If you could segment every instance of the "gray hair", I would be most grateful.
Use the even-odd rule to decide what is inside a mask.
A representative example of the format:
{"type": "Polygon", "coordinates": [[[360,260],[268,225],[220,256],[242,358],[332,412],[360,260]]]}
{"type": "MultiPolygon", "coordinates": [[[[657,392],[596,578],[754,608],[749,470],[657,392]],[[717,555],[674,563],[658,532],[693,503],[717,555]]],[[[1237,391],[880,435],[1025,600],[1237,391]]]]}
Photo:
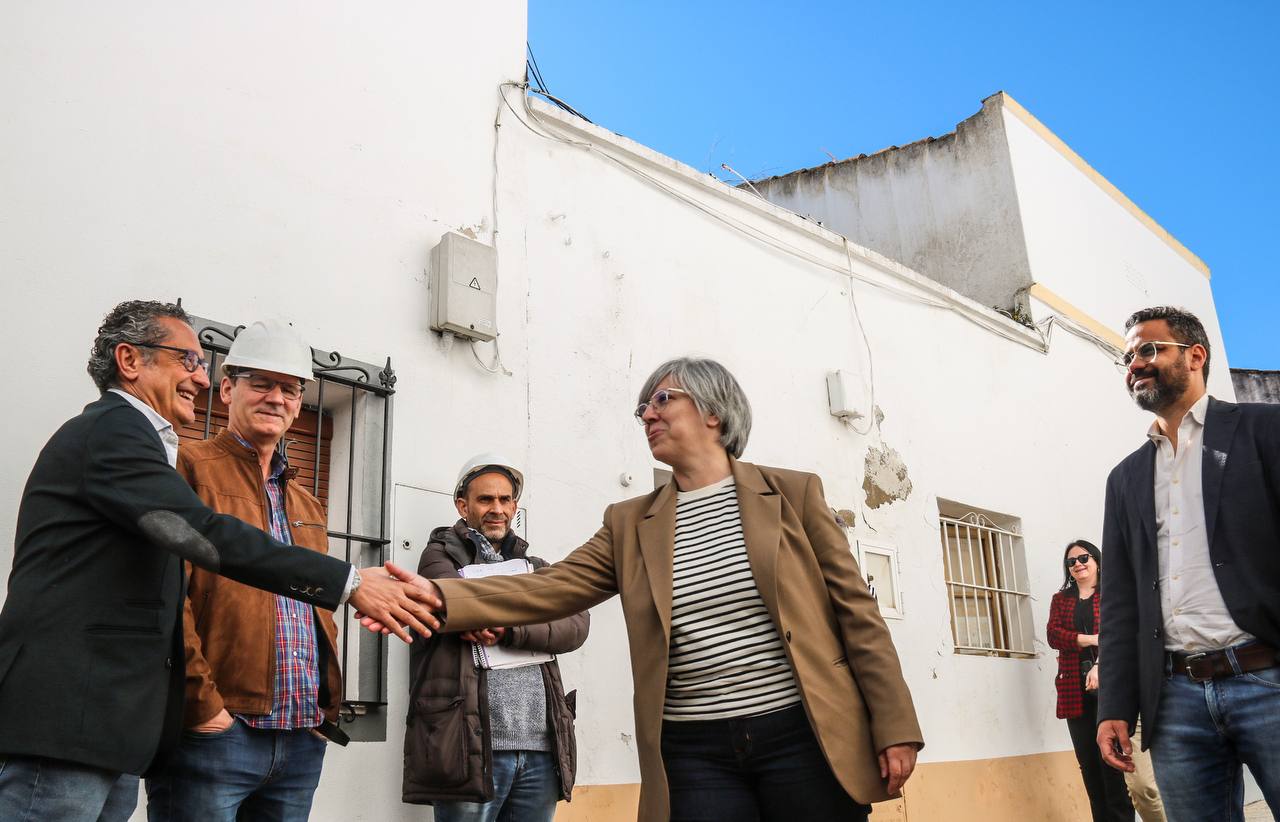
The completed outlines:
{"type": "Polygon", "coordinates": [[[1202,372],[1206,384],[1209,376],[1210,356],[1211,352],[1209,340],[1205,329],[1199,318],[1185,309],[1171,306],[1155,306],[1136,311],[1129,317],[1124,326],[1126,332],[1139,323],[1160,320],[1166,321],[1174,341],[1190,345],[1200,344],[1205,350],[1206,354],[1202,372]]]}
{"type": "Polygon", "coordinates": [[[752,425],[752,416],[750,404],[740,385],[731,373],[717,361],[705,358],[681,357],[667,361],[656,368],[646,381],[639,395],[639,404],[648,402],[662,380],[669,377],[679,387],[688,392],[698,411],[704,418],[713,414],[720,419],[720,442],[730,455],[739,459],[745,449],[752,425]]]}
{"type": "MultiPolygon", "coordinates": [[[[99,328],[90,352],[87,371],[101,393],[119,384],[119,375],[114,353],[120,344],[147,345],[161,343],[169,333],[161,322],[161,318],[174,318],[190,325],[190,317],[180,305],[155,301],[130,300],[120,303],[107,314],[99,328]]],[[[150,361],[153,352],[143,348],[144,361],[150,361]]]]}

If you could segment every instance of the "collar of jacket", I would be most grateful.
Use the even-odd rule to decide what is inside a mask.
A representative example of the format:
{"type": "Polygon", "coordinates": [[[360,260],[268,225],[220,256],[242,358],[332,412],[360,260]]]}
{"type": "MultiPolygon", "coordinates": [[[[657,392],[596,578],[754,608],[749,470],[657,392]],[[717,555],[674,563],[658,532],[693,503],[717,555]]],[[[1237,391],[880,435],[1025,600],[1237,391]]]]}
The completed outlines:
{"type": "MultiPolygon", "coordinates": [[[[443,539],[444,551],[459,567],[475,563],[476,559],[474,546],[467,535],[468,528],[465,519],[460,518],[451,528],[443,529],[443,539]]],[[[499,545],[494,547],[507,559],[526,558],[528,543],[517,535],[511,529],[499,545]]]]}
{"type": "MultiPolygon", "coordinates": [[[[731,472],[734,478],[746,548],[752,573],[761,596],[772,616],[777,620],[776,563],[781,534],[781,496],[775,488],[771,487],[758,466],[730,457],[731,472]]],[[[673,479],[655,492],[648,509],[637,526],[638,540],[654,600],[668,643],[670,639],[670,625],[672,605],[673,561],[677,487],[673,479]]]]}
{"type": "MultiPolygon", "coordinates": [[[[238,438],[228,429],[224,429],[213,438],[214,444],[232,456],[258,466],[258,455],[256,451],[240,442],[238,438]]],[[[280,475],[282,480],[287,481],[293,480],[298,475],[298,469],[292,465],[288,465],[286,457],[286,468],[280,475]]]]}

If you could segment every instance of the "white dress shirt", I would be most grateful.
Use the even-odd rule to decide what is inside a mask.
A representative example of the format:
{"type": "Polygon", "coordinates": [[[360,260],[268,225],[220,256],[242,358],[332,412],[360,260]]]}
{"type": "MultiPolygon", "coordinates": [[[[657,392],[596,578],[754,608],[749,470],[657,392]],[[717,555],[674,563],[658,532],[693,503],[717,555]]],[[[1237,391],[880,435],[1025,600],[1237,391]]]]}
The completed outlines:
{"type": "Polygon", "coordinates": [[[1208,398],[1206,393],[1195,403],[1182,419],[1177,432],[1177,451],[1154,422],[1147,436],[1157,445],[1154,473],[1154,484],[1159,580],[1166,650],[1185,653],[1220,649],[1250,641],[1255,638],[1238,627],[1230,616],[1213,572],[1207,535],[1202,484],[1202,445],[1208,398]]]}
{"type": "Polygon", "coordinates": [[[119,388],[111,388],[110,391],[121,396],[144,415],[156,430],[163,444],[170,467],[176,468],[176,463],[179,445],[179,438],[172,424],[159,415],[155,410],[138,398],[119,388]]]}

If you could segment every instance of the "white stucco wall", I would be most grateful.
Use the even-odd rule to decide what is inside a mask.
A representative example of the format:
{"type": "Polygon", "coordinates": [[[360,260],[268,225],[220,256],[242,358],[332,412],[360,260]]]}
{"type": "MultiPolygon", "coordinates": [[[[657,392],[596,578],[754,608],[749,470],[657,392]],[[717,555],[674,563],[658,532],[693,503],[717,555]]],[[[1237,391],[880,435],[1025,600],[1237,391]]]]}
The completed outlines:
{"type": "MultiPolygon", "coordinates": [[[[479,16],[470,7],[395,3],[357,8],[339,3],[218,7],[165,3],[120,7],[50,2],[0,9],[0,95],[12,127],[0,131],[0,284],[22,358],[10,357],[7,376],[32,400],[4,404],[0,449],[12,469],[0,482],[0,527],[11,532],[25,473],[48,434],[95,394],[82,367],[100,316],[122,298],[181,296],[195,314],[237,324],[270,315],[292,319],[315,346],[376,363],[391,355],[397,373],[393,457],[393,552],[412,564],[428,528],[452,518],[447,495],[460,462],[475,451],[500,447],[525,462],[530,538],[537,554],[557,560],[595,531],[606,504],[648,490],[653,463],[629,411],[648,369],[669,356],[695,352],[720,358],[736,372],[754,404],[756,423],[746,459],[820,472],[832,506],[858,512],[858,535],[899,548],[906,616],[890,623],[928,740],[924,761],[986,758],[1069,748],[1064,723],[1053,718],[1053,653],[1040,643],[1035,661],[960,657],[952,650],[935,501],[939,496],[1021,518],[1040,637],[1067,540],[1098,537],[1105,471],[1140,441],[1146,424],[1097,348],[1061,332],[1045,354],[1027,330],[835,235],[626,141],[543,112],[566,136],[596,143],[652,177],[645,180],[592,152],[535,136],[503,109],[495,152],[498,85],[523,73],[524,6],[513,2],[479,16]],[[499,251],[498,321],[505,375],[482,372],[464,344],[447,349],[427,328],[426,260],[444,230],[469,228],[499,251]],[[825,373],[836,368],[867,376],[869,356],[883,424],[869,436],[855,433],[827,413],[825,373]],[[863,506],[863,462],[868,446],[884,444],[900,452],[915,490],[904,499],[871,511],[863,506]],[[845,267],[859,277],[944,304],[935,308],[860,282],[854,285],[871,352],[854,322],[845,267]],[[672,196],[675,191],[724,216],[735,228],[672,196]]],[[[636,781],[629,669],[619,608],[611,602],[595,610],[588,644],[561,661],[567,684],[579,688],[580,783],[636,781]]],[[[406,652],[392,644],[388,741],[331,749],[316,804],[316,820],[410,820],[427,812],[399,804],[406,652]]],[[[0,542],[0,568],[11,560],[11,545],[0,542]]]]}
{"type": "Polygon", "coordinates": [[[1212,349],[1209,389],[1216,397],[1230,400],[1234,397],[1209,277],[1140,218],[1134,206],[1126,207],[1107,191],[1106,183],[1075,165],[1047,137],[1008,107],[1002,109],[1028,256],[1034,279],[1116,332],[1123,333],[1124,322],[1136,309],[1156,305],[1175,305],[1189,309],[1204,321],[1212,349]]]}

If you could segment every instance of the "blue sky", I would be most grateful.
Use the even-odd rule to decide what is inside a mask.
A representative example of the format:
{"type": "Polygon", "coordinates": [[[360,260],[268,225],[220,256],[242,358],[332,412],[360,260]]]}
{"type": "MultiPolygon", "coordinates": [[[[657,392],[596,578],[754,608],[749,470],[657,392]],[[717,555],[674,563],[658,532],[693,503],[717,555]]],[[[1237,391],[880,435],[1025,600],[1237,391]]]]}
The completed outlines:
{"type": "Polygon", "coordinates": [[[1271,248],[1280,232],[1273,201],[1280,191],[1280,157],[1274,141],[1280,129],[1280,2],[1152,3],[756,2],[581,2],[577,0],[530,0],[528,37],[549,90],[598,123],[702,170],[724,175],[721,162],[752,178],[825,163],[829,154],[842,158],[949,132],[995,91],[1006,90],[1208,265],[1231,366],[1280,370],[1275,328],[1280,301],[1280,271],[1271,248]]]}

